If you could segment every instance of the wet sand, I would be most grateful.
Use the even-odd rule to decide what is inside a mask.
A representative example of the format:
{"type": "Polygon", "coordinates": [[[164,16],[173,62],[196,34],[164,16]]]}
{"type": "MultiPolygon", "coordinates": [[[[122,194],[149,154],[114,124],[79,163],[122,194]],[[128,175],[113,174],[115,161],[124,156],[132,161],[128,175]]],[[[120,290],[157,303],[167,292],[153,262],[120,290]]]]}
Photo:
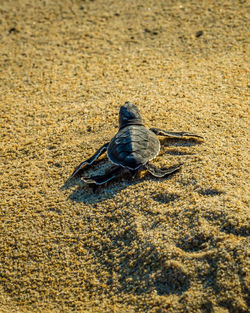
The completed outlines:
{"type": "MultiPolygon", "coordinates": [[[[1,204],[0,269],[0,312],[247,312],[249,277],[249,188],[249,128],[248,65],[249,49],[247,43],[249,31],[246,1],[168,1],[68,1],[10,1],[0,2],[0,59],[1,161],[0,200],[1,204]],[[93,154],[104,142],[108,142],[117,131],[119,108],[127,100],[138,105],[146,126],[197,133],[205,137],[205,141],[161,139],[162,146],[161,153],[153,162],[157,167],[185,163],[181,171],[165,179],[154,179],[145,171],[132,180],[130,176],[122,176],[95,191],[78,180],[65,184],[76,165],[93,154]]],[[[102,172],[109,166],[104,157],[100,162],[85,173],[102,172]]]]}

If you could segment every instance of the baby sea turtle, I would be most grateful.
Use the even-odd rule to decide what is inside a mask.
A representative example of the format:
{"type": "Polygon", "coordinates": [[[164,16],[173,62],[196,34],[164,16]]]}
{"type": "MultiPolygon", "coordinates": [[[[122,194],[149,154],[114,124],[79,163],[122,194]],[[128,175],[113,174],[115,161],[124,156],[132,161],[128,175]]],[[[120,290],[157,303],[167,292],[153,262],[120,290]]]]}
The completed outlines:
{"type": "Polygon", "coordinates": [[[185,137],[204,138],[200,136],[186,132],[171,132],[155,128],[147,129],[144,125],[138,109],[135,105],[127,101],[125,105],[121,106],[119,114],[119,131],[110,142],[104,144],[94,155],[77,166],[70,177],[71,178],[78,174],[86,165],[90,165],[100,156],[107,151],[108,158],[113,165],[104,175],[100,175],[82,178],[83,181],[89,184],[95,184],[100,185],[105,183],[116,177],[119,174],[126,170],[136,173],[139,170],[147,169],[154,177],[163,177],[177,171],[181,168],[182,164],[166,169],[159,169],[148,162],[153,159],[159,154],[160,148],[160,142],[156,135],[166,136],[169,138],[181,138],[185,137]]]}

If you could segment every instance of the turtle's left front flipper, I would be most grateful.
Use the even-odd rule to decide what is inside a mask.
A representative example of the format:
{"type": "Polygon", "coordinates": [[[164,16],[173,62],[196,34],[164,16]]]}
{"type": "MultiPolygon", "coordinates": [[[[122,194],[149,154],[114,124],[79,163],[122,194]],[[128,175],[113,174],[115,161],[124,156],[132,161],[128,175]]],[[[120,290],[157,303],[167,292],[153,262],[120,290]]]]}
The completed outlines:
{"type": "Polygon", "coordinates": [[[108,147],[109,143],[105,143],[101,148],[99,148],[93,156],[86,160],[81,163],[80,164],[80,165],[76,167],[72,174],[69,178],[68,180],[69,180],[79,173],[80,170],[86,165],[90,165],[100,156],[104,153],[105,153],[108,147]]]}
{"type": "Polygon", "coordinates": [[[185,132],[173,132],[167,131],[157,128],[151,128],[149,129],[157,135],[159,135],[166,136],[170,138],[176,138],[191,137],[195,138],[204,139],[202,136],[191,133],[185,132]]]}
{"type": "Polygon", "coordinates": [[[179,170],[182,166],[182,164],[176,165],[178,166],[173,166],[167,169],[160,169],[154,166],[153,164],[147,163],[145,166],[145,167],[153,176],[161,178],[171,174],[179,170]]]}
{"type": "Polygon", "coordinates": [[[123,170],[123,168],[118,166],[115,166],[111,168],[103,175],[99,175],[90,177],[83,177],[81,178],[85,183],[90,184],[95,184],[100,185],[105,183],[111,180],[120,174],[123,170]]]}

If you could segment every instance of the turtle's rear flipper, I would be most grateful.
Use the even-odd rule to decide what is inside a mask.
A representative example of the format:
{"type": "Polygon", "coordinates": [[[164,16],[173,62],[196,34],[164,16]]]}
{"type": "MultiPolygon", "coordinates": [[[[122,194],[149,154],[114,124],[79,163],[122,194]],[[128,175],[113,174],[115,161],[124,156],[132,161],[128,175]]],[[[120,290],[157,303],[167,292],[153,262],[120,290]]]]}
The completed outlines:
{"type": "Polygon", "coordinates": [[[149,129],[157,135],[159,135],[166,136],[170,138],[177,138],[190,137],[204,139],[202,136],[186,132],[171,132],[167,131],[157,128],[151,128],[149,129]]]}
{"type": "Polygon", "coordinates": [[[160,169],[149,163],[145,165],[145,167],[153,176],[158,177],[163,177],[171,174],[179,170],[182,166],[182,164],[176,165],[178,166],[173,166],[167,169],[160,169]]]}
{"type": "Polygon", "coordinates": [[[90,165],[100,156],[104,153],[105,153],[108,147],[109,143],[105,143],[101,148],[99,148],[93,156],[86,160],[81,163],[80,164],[80,165],[76,167],[72,174],[69,178],[68,180],[69,180],[79,173],[80,170],[86,165],[90,165]]]}
{"type": "Polygon", "coordinates": [[[106,175],[100,175],[89,177],[85,177],[81,178],[85,183],[90,184],[95,184],[100,185],[105,183],[111,180],[116,177],[116,176],[122,172],[123,168],[118,166],[117,167],[113,167],[108,170],[105,174],[106,175]]]}

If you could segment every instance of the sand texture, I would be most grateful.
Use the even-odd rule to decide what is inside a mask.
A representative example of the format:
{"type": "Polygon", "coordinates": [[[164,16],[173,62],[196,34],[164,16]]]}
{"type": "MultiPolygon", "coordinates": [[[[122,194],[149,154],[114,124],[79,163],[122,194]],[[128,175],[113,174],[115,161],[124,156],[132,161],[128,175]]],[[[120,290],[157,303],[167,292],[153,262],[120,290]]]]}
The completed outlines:
{"type": "MultiPolygon", "coordinates": [[[[166,312],[243,313],[248,311],[249,301],[249,104],[248,88],[249,70],[249,8],[246,0],[173,1],[169,0],[56,0],[5,0],[0,0],[0,126],[1,130],[0,167],[0,312],[8,313],[25,312],[112,312],[122,313],[139,312],[162,313],[166,312]],[[161,153],[152,162],[159,167],[168,167],[184,162],[182,170],[164,179],[154,178],[144,170],[135,179],[126,174],[95,190],[77,179],[66,183],[74,168],[112,138],[118,129],[118,114],[120,106],[129,100],[137,105],[147,127],[157,127],[172,131],[188,131],[204,136],[205,141],[165,139],[161,138],[161,153]]],[[[110,165],[104,155],[94,167],[87,169],[84,175],[104,172],[110,165]]]]}

